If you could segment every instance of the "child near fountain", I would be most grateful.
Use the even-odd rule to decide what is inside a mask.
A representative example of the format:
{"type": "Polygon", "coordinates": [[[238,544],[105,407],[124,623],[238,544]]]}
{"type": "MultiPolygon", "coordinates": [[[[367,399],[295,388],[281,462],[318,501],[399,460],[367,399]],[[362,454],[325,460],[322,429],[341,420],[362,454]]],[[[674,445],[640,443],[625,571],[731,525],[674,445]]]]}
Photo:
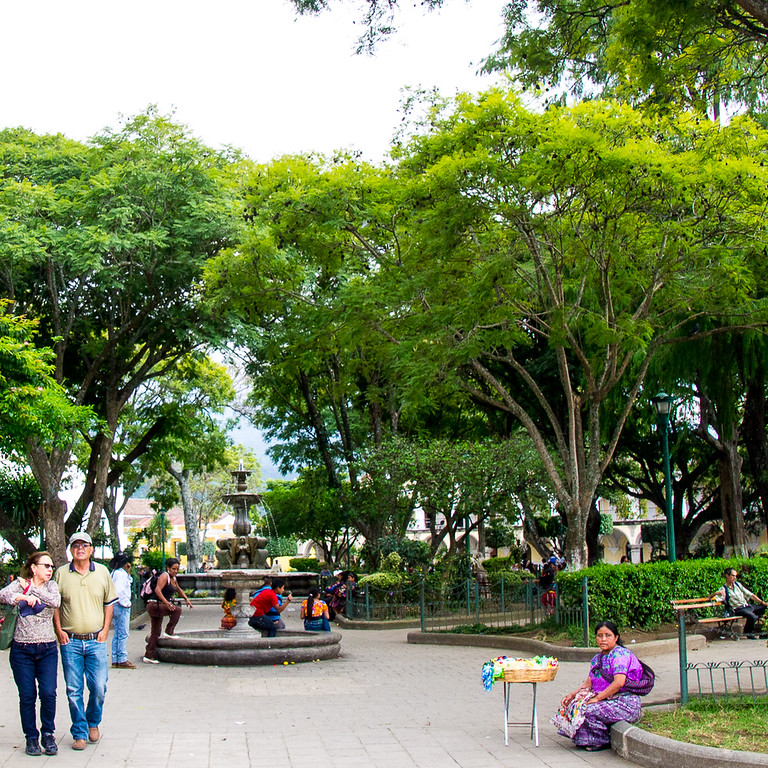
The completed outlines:
{"type": "Polygon", "coordinates": [[[232,610],[236,603],[236,590],[233,588],[227,588],[224,592],[223,600],[221,607],[224,612],[221,622],[221,629],[230,630],[235,627],[237,620],[232,614],[232,610]]]}

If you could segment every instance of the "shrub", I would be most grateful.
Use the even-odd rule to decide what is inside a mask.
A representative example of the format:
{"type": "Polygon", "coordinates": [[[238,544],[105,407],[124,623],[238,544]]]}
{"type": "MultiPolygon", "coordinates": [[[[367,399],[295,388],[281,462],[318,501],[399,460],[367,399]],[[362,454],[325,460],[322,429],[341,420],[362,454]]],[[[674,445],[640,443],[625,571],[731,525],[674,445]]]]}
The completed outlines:
{"type": "Polygon", "coordinates": [[[588,580],[590,618],[596,621],[607,619],[613,621],[620,627],[632,626],[647,629],[676,620],[676,615],[670,604],[670,600],[705,596],[716,592],[724,583],[723,571],[728,567],[736,567],[741,583],[763,598],[768,594],[768,560],[763,558],[745,559],[736,558],[728,560],[712,558],[673,562],[662,561],[637,565],[599,565],[573,573],[561,572],[557,578],[560,593],[566,605],[581,605],[582,578],[586,576],[588,580]]]}
{"type": "MultiPolygon", "coordinates": [[[[163,554],[160,550],[148,550],[141,555],[141,564],[159,572],[162,568],[163,554]]],[[[169,558],[169,555],[165,556],[169,558]]]]}
{"type": "Polygon", "coordinates": [[[494,557],[483,560],[481,564],[484,570],[491,576],[501,571],[510,571],[511,566],[512,564],[510,555],[506,557],[494,557]]]}
{"type": "Polygon", "coordinates": [[[376,589],[386,590],[401,589],[404,587],[409,586],[411,582],[407,574],[394,572],[377,572],[365,576],[360,579],[358,583],[360,587],[370,586],[376,589]]]}
{"type": "Polygon", "coordinates": [[[322,570],[323,564],[316,558],[300,558],[296,557],[289,560],[289,565],[292,570],[296,571],[318,573],[322,570]]]}
{"type": "Polygon", "coordinates": [[[395,551],[388,554],[383,560],[381,564],[381,571],[389,573],[398,573],[403,571],[403,558],[395,551]]]}

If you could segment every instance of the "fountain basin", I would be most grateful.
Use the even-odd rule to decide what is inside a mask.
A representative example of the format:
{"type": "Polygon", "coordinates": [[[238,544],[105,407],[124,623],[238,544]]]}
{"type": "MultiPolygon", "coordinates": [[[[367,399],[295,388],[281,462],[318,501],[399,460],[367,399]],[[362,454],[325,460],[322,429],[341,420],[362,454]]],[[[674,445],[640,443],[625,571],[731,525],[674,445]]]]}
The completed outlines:
{"type": "Polygon", "coordinates": [[[262,637],[260,633],[249,628],[248,631],[236,630],[203,630],[180,632],[171,637],[160,636],[157,646],[157,658],[162,662],[209,666],[250,666],[308,662],[331,659],[339,656],[341,635],[336,632],[307,632],[279,631],[275,638],[262,637]]]}
{"type": "MultiPolygon", "coordinates": [[[[253,589],[260,585],[264,577],[281,578],[286,581],[286,591],[291,591],[295,595],[306,595],[311,587],[318,587],[319,577],[317,573],[309,572],[279,572],[266,569],[244,569],[242,573],[249,573],[253,578],[253,589]]],[[[212,570],[204,573],[178,574],[177,581],[187,595],[193,597],[202,592],[214,597],[221,597],[224,587],[222,583],[222,574],[226,572],[212,570]]]]}

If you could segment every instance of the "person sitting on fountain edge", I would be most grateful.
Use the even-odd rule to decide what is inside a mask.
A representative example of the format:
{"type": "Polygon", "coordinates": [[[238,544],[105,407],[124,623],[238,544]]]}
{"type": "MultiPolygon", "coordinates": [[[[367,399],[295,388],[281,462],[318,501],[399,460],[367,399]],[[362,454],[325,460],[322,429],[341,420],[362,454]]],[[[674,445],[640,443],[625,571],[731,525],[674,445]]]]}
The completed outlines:
{"type": "Polygon", "coordinates": [[[281,604],[278,596],[283,595],[285,588],[285,579],[275,578],[272,582],[271,587],[263,589],[255,595],[250,604],[255,610],[253,615],[249,621],[249,626],[257,630],[267,631],[267,637],[276,637],[277,629],[273,620],[267,614],[273,612],[282,613],[290,603],[292,598],[291,592],[285,595],[281,604]]]}

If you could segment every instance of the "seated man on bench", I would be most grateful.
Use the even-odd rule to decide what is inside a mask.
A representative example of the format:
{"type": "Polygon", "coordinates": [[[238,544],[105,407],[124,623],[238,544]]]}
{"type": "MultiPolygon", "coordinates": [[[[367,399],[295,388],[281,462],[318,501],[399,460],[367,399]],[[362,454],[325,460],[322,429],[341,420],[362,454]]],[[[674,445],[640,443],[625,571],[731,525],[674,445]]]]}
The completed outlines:
{"type": "Polygon", "coordinates": [[[733,568],[727,568],[724,573],[726,584],[711,596],[712,600],[723,603],[726,609],[730,614],[744,617],[746,620],[744,628],[744,634],[754,639],[756,622],[762,617],[768,604],[762,600],[737,581],[737,571],[733,568]],[[751,600],[761,605],[749,605],[751,600]]]}

